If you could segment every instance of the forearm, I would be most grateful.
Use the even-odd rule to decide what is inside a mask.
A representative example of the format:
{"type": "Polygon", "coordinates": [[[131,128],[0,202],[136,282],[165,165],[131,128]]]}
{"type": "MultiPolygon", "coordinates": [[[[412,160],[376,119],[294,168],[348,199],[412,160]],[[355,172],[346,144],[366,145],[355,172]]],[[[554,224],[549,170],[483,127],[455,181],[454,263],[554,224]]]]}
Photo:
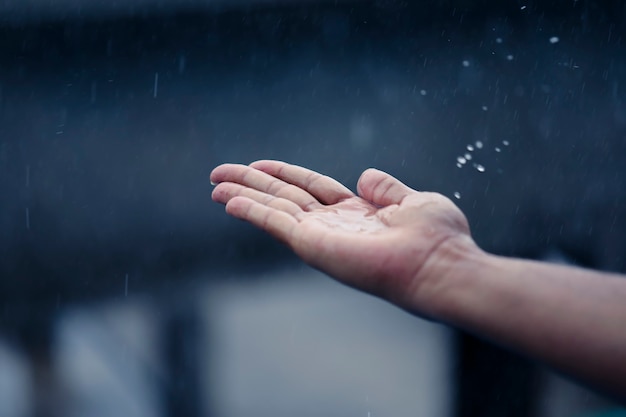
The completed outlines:
{"type": "Polygon", "coordinates": [[[438,319],[524,353],[626,401],[626,279],[616,275],[598,273],[582,269],[493,256],[478,250],[467,251],[465,245],[452,242],[441,250],[448,253],[439,263],[438,303],[433,313],[438,319]]]}

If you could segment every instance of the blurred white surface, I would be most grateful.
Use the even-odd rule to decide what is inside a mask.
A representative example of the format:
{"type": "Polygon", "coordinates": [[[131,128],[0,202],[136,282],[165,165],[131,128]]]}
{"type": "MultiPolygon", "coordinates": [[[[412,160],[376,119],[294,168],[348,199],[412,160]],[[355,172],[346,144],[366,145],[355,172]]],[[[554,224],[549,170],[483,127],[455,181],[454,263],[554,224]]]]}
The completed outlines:
{"type": "Polygon", "coordinates": [[[206,305],[210,338],[211,361],[207,363],[210,380],[207,385],[216,415],[225,417],[264,416],[354,416],[437,417],[450,415],[452,398],[450,374],[450,333],[443,327],[414,317],[384,302],[336,283],[320,273],[306,269],[274,276],[272,281],[256,279],[254,283],[211,288],[206,305]]]}
{"type": "MultiPolygon", "coordinates": [[[[198,371],[207,415],[226,417],[273,417],[342,416],[447,417],[451,414],[450,332],[444,328],[412,316],[380,300],[340,285],[322,274],[304,267],[296,270],[276,272],[262,276],[237,277],[232,281],[205,285],[206,290],[183,296],[189,306],[197,305],[203,323],[198,371]]],[[[164,415],[163,385],[167,378],[162,355],[162,326],[164,304],[125,298],[119,301],[65,311],[57,325],[57,343],[54,350],[54,408],[49,415],[92,417],[158,417],[164,415]]],[[[30,367],[14,352],[0,344],[0,417],[21,417],[30,415],[29,404],[34,400],[30,386],[30,367]]]]}
{"type": "Polygon", "coordinates": [[[60,413],[65,416],[96,417],[149,417],[161,415],[162,404],[158,397],[158,385],[162,380],[162,373],[159,363],[157,330],[155,326],[154,311],[136,300],[129,303],[110,303],[96,308],[69,310],[60,321],[58,328],[58,343],[55,356],[59,379],[65,392],[66,400],[60,413]]]}
{"type": "Polygon", "coordinates": [[[18,354],[4,343],[0,343],[0,416],[7,417],[20,417],[29,416],[32,411],[30,405],[31,399],[31,385],[30,370],[24,358],[18,354]]]}

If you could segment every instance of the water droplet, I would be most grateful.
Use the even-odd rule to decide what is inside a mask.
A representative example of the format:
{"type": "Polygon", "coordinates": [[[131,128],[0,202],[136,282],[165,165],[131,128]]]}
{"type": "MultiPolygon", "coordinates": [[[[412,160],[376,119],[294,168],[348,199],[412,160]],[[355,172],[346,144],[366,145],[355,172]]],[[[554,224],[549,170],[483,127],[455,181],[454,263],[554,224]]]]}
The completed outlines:
{"type": "Polygon", "coordinates": [[[427,91],[423,89],[421,91],[420,89],[420,93],[422,96],[426,96],[427,95],[427,91]]]}
{"type": "Polygon", "coordinates": [[[514,58],[515,57],[511,54],[508,54],[506,57],[506,58],[508,61],[512,61],[514,58]]]}
{"type": "Polygon", "coordinates": [[[482,172],[480,173],[485,172],[485,167],[482,165],[478,164],[474,167],[476,167],[477,171],[482,172]]]}
{"type": "Polygon", "coordinates": [[[468,67],[470,66],[470,62],[467,60],[463,60],[462,63],[463,67],[468,67]]]}
{"type": "Polygon", "coordinates": [[[495,147],[495,152],[501,152],[501,149],[499,147],[495,147]]]}
{"type": "Polygon", "coordinates": [[[453,194],[456,199],[460,199],[461,198],[461,194],[457,191],[458,192],[454,192],[454,194],[453,194]]]}
{"type": "Polygon", "coordinates": [[[459,168],[462,168],[464,166],[462,164],[458,163],[455,165],[459,168]]]}
{"type": "Polygon", "coordinates": [[[467,150],[471,152],[472,151],[474,151],[474,146],[470,144],[468,144],[466,148],[467,148],[467,150]]]}
{"type": "Polygon", "coordinates": [[[457,162],[462,165],[466,163],[467,162],[466,158],[462,157],[464,156],[460,156],[458,157],[457,158],[457,162]]]}
{"type": "Polygon", "coordinates": [[[155,74],[154,80],[153,91],[153,98],[157,98],[158,94],[158,91],[159,75],[157,71],[155,74]]]}
{"type": "Polygon", "coordinates": [[[482,109],[483,111],[487,111],[488,109],[488,107],[484,105],[483,104],[482,109]]]}
{"type": "Polygon", "coordinates": [[[509,141],[505,140],[502,141],[502,142],[504,146],[509,146],[509,141]]]}
{"type": "Polygon", "coordinates": [[[559,42],[560,41],[559,37],[555,36],[551,36],[553,37],[550,37],[549,41],[551,44],[555,44],[559,42]]]}
{"type": "Polygon", "coordinates": [[[481,141],[476,141],[475,145],[477,149],[482,149],[483,147],[483,142],[481,141]]]}
{"type": "Polygon", "coordinates": [[[496,43],[501,44],[503,41],[503,39],[499,37],[495,39],[496,43]]]}
{"type": "Polygon", "coordinates": [[[464,158],[468,161],[472,159],[472,155],[468,153],[467,152],[464,156],[464,158]]]}

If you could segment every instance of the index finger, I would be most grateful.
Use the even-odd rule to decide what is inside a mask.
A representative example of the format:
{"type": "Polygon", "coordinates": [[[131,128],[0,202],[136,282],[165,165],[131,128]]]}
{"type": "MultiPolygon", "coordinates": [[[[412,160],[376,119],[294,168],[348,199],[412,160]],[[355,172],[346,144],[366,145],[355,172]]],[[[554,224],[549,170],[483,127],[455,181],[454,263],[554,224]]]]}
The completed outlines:
{"type": "Polygon", "coordinates": [[[355,197],[354,193],[346,187],[334,179],[303,167],[286,163],[281,161],[269,160],[260,160],[250,164],[250,166],[298,187],[306,191],[318,200],[324,204],[334,204],[348,198],[355,197]]]}

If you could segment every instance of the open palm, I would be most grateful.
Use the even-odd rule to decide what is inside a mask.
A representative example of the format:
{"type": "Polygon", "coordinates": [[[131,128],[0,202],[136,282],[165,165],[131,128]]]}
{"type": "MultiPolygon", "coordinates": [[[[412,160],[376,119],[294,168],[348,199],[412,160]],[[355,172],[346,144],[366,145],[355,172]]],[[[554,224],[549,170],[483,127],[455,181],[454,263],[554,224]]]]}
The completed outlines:
{"type": "Polygon", "coordinates": [[[287,244],[308,263],[349,285],[385,298],[402,306],[407,298],[414,299],[427,278],[426,264],[443,242],[453,237],[470,235],[465,217],[451,201],[439,194],[417,192],[386,173],[373,169],[366,170],[358,181],[358,196],[333,179],[310,170],[278,161],[259,161],[249,165],[223,164],[211,173],[211,181],[217,184],[212,196],[215,201],[226,204],[227,213],[256,225],[287,244]]]}

